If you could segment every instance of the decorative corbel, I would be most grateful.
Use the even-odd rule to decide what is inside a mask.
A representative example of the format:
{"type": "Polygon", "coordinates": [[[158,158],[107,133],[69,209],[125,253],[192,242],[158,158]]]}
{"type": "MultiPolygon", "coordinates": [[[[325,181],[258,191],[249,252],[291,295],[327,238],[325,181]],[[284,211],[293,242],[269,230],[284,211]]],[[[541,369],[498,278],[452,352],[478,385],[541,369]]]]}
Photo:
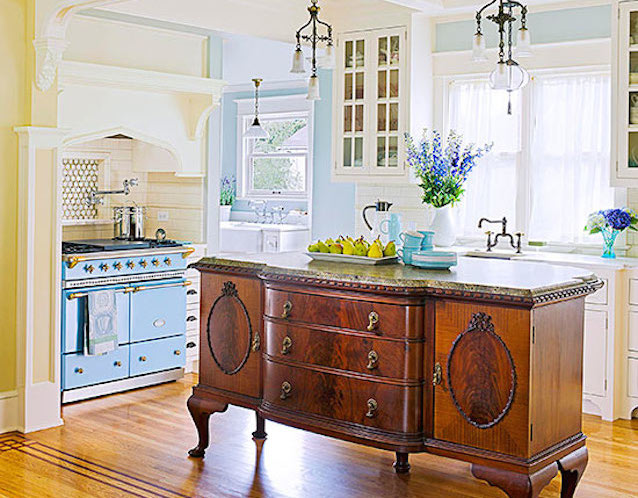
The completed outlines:
{"type": "Polygon", "coordinates": [[[47,91],[52,85],[56,78],[58,66],[62,59],[63,54],[69,43],[65,39],[49,37],[50,38],[37,38],[33,43],[36,54],[36,71],[35,82],[38,89],[42,91],[47,91]]]}

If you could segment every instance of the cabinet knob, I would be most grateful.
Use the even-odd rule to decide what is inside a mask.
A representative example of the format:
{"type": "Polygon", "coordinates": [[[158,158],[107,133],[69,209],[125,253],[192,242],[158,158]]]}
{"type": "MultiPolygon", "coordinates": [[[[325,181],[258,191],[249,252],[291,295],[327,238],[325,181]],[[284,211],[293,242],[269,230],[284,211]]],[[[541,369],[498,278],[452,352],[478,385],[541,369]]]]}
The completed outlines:
{"type": "Polygon", "coordinates": [[[378,404],[376,400],[372,398],[369,398],[367,402],[367,410],[368,408],[366,415],[367,418],[374,418],[378,409],[378,404]]]}
{"type": "Polygon", "coordinates": [[[190,289],[187,291],[187,295],[196,295],[197,293],[198,292],[194,289],[190,289]]]}
{"type": "Polygon", "coordinates": [[[197,317],[192,315],[191,315],[186,318],[187,323],[188,322],[192,322],[197,320],[197,317]]]}
{"type": "Polygon", "coordinates": [[[378,364],[379,356],[377,352],[373,350],[371,350],[368,354],[367,359],[368,357],[368,362],[366,368],[369,370],[373,370],[377,368],[378,364]]]}
{"type": "Polygon", "coordinates": [[[191,341],[186,344],[186,348],[194,348],[196,347],[196,343],[191,341]]]}
{"type": "Polygon", "coordinates": [[[289,336],[285,336],[282,342],[282,346],[281,353],[282,355],[286,355],[289,354],[292,346],[292,340],[289,336]]]}
{"type": "Polygon", "coordinates": [[[179,356],[181,355],[181,350],[174,350],[174,355],[179,356]]]}
{"type": "Polygon", "coordinates": [[[284,320],[285,319],[289,318],[293,305],[290,301],[286,301],[283,306],[283,312],[281,316],[284,320]]]}
{"type": "Polygon", "coordinates": [[[75,373],[80,374],[84,373],[83,372],[83,369],[78,367],[79,368],[75,368],[75,373]]]}
{"type": "Polygon", "coordinates": [[[139,359],[139,361],[144,362],[148,361],[147,360],[147,357],[145,356],[141,356],[139,359]]]}
{"type": "Polygon", "coordinates": [[[376,312],[372,311],[368,316],[369,320],[369,325],[368,323],[367,330],[370,331],[374,331],[376,328],[378,324],[379,320],[379,316],[376,312]]]}
{"type": "Polygon", "coordinates": [[[433,378],[432,383],[434,387],[441,384],[442,380],[442,369],[441,364],[437,362],[434,367],[433,374],[433,378]]]}
{"type": "Polygon", "coordinates": [[[284,381],[281,386],[281,390],[280,399],[284,400],[290,397],[291,393],[292,387],[290,383],[286,381],[284,381]]]}
{"type": "Polygon", "coordinates": [[[114,364],[115,367],[121,367],[122,365],[121,361],[115,361],[114,364]]]}

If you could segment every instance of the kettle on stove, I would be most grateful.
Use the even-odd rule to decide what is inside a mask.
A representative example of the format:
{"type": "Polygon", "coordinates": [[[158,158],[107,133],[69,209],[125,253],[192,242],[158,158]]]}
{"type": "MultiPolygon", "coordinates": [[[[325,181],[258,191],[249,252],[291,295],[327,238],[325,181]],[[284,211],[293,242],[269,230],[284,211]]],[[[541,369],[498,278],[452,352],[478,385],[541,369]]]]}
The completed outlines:
{"type": "Polygon", "coordinates": [[[393,204],[386,201],[376,200],[378,201],[374,204],[369,205],[364,208],[362,213],[364,221],[366,225],[372,233],[372,237],[375,238],[382,234],[381,227],[381,223],[389,218],[389,210],[393,204]],[[369,209],[374,209],[374,218],[371,225],[366,213],[369,209]]]}

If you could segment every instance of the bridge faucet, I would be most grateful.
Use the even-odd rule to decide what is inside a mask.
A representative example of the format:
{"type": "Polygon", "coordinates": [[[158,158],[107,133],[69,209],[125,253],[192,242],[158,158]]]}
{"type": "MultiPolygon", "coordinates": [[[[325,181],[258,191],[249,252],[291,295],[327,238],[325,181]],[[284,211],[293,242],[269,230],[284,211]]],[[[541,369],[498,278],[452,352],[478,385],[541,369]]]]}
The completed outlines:
{"type": "Polygon", "coordinates": [[[501,220],[490,220],[486,218],[481,218],[478,224],[478,228],[482,228],[483,223],[497,224],[501,224],[502,227],[500,232],[495,235],[494,240],[492,240],[492,231],[486,231],[487,239],[487,252],[491,252],[493,247],[497,246],[500,238],[504,238],[508,239],[511,247],[515,249],[517,254],[522,254],[521,245],[522,238],[524,234],[522,232],[518,232],[514,235],[507,233],[507,220],[505,216],[501,220]],[[514,238],[516,235],[516,244],[514,238]]]}

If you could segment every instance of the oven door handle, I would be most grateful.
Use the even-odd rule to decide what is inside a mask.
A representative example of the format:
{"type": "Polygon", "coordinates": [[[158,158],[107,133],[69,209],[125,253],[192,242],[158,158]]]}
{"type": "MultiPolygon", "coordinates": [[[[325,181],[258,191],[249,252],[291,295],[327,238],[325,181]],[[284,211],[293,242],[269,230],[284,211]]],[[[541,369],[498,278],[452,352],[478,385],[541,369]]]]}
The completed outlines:
{"type": "Polygon", "coordinates": [[[123,290],[124,293],[136,293],[141,291],[157,289],[165,288],[180,287],[185,287],[190,285],[193,283],[187,280],[185,281],[176,283],[153,285],[145,285],[133,287],[128,287],[123,290]]]}
{"type": "MultiPolygon", "coordinates": [[[[76,293],[71,293],[66,296],[67,300],[71,300],[88,296],[90,292],[78,292],[76,293]]],[[[120,293],[127,293],[132,292],[133,287],[126,287],[124,288],[115,290],[115,292],[120,293]]]]}

